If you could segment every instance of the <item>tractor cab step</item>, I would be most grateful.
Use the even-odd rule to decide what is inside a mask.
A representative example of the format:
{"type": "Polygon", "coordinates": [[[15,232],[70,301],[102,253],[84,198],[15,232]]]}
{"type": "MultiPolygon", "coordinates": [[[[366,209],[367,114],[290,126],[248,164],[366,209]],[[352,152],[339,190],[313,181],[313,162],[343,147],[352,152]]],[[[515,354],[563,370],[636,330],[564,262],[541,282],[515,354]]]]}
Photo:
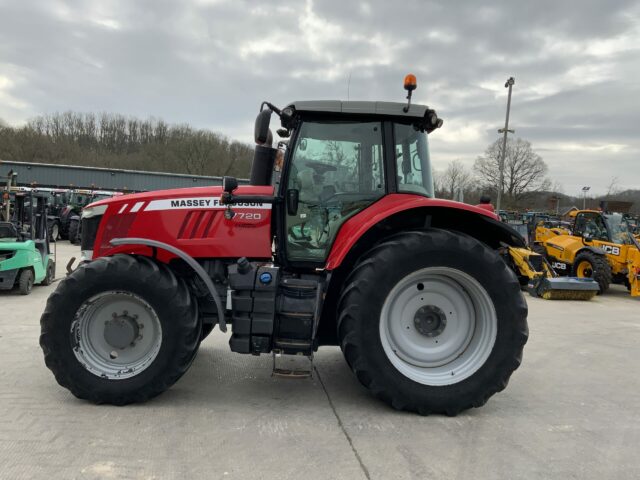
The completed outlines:
{"type": "Polygon", "coordinates": [[[292,379],[311,378],[313,370],[313,355],[290,355],[279,353],[275,350],[272,353],[273,363],[272,376],[292,379]]]}

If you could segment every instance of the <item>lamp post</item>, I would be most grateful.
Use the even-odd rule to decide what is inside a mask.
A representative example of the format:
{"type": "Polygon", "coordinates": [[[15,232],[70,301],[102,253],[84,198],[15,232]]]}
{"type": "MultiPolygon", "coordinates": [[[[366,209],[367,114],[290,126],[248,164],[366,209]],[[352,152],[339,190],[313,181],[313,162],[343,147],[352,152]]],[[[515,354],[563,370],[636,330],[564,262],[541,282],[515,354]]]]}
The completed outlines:
{"type": "Polygon", "coordinates": [[[508,128],[511,101],[512,87],[514,85],[515,81],[514,77],[509,77],[505,84],[505,88],[508,88],[508,98],[506,114],[505,127],[498,130],[499,133],[503,133],[503,145],[502,154],[499,163],[499,182],[496,205],[496,209],[498,212],[501,208],[502,193],[504,182],[504,166],[506,153],[507,139],[508,133],[514,133],[515,131],[508,128]]]}
{"type": "Polygon", "coordinates": [[[590,189],[590,186],[585,186],[582,188],[583,194],[583,210],[587,209],[586,208],[586,197],[587,193],[590,189]]]}

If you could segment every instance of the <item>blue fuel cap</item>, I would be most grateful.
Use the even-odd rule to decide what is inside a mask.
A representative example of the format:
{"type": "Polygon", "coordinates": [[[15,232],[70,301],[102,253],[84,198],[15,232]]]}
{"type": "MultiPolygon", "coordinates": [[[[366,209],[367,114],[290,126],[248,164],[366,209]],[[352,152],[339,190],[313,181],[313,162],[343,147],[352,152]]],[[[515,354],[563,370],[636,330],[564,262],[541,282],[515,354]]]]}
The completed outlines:
{"type": "Polygon", "coordinates": [[[272,281],[272,277],[271,273],[267,272],[263,272],[260,276],[259,279],[262,284],[268,284],[272,281]]]}

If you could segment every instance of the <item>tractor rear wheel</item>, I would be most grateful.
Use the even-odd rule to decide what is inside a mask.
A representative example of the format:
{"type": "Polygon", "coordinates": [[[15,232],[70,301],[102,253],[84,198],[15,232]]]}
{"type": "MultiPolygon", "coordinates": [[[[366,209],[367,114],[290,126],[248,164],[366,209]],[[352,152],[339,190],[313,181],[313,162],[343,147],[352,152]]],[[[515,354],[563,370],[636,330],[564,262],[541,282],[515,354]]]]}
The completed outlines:
{"type": "Polygon", "coordinates": [[[516,276],[496,252],[469,236],[444,230],[431,229],[398,234],[379,244],[362,257],[345,283],[339,305],[338,334],[346,360],[360,381],[377,397],[398,409],[427,414],[432,412],[454,415],[465,409],[481,406],[495,393],[504,389],[513,371],[520,365],[523,348],[528,336],[527,307],[516,276]]]}
{"type": "Polygon", "coordinates": [[[612,280],[612,275],[611,268],[605,256],[596,254],[589,251],[583,251],[577,255],[573,264],[573,275],[580,278],[591,278],[597,282],[600,288],[598,295],[607,291],[612,280]]]}
{"type": "Polygon", "coordinates": [[[108,403],[118,405],[144,401],[157,395],[170,387],[187,371],[197,352],[201,328],[197,313],[197,306],[184,282],[165,266],[143,257],[117,255],[109,258],[101,258],[80,267],[64,279],[48,300],[41,322],[40,344],[43,350],[47,367],[52,370],[59,384],[68,389],[77,397],[97,403],[108,403]]]}

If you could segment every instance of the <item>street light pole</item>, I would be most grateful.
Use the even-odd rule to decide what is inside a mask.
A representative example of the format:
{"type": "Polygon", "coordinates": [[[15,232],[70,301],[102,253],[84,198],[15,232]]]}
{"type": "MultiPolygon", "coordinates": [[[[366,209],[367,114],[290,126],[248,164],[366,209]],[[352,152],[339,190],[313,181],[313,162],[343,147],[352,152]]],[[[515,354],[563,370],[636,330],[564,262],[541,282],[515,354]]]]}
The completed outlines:
{"type": "Polygon", "coordinates": [[[506,154],[507,138],[508,133],[514,133],[514,130],[509,130],[508,126],[510,110],[512,87],[514,85],[515,81],[514,77],[510,77],[505,84],[505,88],[508,88],[508,98],[506,114],[505,127],[498,130],[499,133],[503,133],[503,143],[502,154],[499,163],[499,182],[496,205],[496,209],[498,212],[501,208],[502,193],[504,182],[504,167],[506,154]]]}
{"type": "Polygon", "coordinates": [[[589,190],[590,190],[590,186],[585,186],[582,188],[583,194],[583,210],[586,210],[586,195],[589,190]]]}

